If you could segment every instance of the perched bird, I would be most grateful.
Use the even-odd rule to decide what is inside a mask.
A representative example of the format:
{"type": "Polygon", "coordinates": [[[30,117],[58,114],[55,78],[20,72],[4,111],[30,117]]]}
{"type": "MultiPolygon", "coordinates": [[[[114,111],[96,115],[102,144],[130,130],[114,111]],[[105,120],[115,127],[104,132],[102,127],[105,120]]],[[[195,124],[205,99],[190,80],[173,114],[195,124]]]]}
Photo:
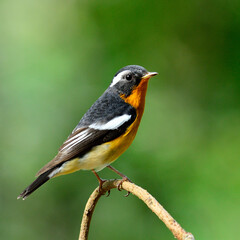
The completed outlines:
{"type": "Polygon", "coordinates": [[[107,167],[114,171],[122,177],[122,182],[130,179],[109,165],[114,161],[130,146],[136,134],[144,111],[145,99],[148,84],[148,80],[153,76],[158,74],[155,72],[149,72],[143,67],[136,65],[129,65],[119,70],[115,75],[110,85],[100,98],[95,102],[85,114],[72,132],[60,148],[55,158],[45,165],[37,174],[37,179],[26,188],[18,197],[25,199],[34,191],[51,178],[71,173],[80,170],[90,170],[97,176],[99,183],[99,191],[104,181],[95,172],[107,167]]]}

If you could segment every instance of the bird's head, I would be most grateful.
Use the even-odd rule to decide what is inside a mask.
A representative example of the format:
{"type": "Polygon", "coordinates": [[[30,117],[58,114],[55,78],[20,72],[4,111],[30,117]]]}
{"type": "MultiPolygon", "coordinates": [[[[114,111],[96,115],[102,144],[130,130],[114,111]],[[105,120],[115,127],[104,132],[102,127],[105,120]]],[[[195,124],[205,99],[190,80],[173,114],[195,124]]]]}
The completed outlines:
{"type": "Polygon", "coordinates": [[[125,67],[124,67],[117,72],[114,77],[109,87],[115,89],[118,93],[126,97],[130,96],[132,94],[133,90],[137,90],[135,89],[140,88],[142,89],[143,85],[147,85],[148,80],[153,76],[157,75],[159,73],[155,72],[149,72],[144,68],[140,66],[136,65],[129,65],[125,67]]]}

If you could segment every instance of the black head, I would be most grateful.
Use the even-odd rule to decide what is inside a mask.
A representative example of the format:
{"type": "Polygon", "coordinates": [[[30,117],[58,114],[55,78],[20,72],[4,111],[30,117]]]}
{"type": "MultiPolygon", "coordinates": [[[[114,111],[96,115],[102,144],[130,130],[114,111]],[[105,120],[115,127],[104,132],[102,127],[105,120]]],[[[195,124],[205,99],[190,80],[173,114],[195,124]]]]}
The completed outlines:
{"type": "Polygon", "coordinates": [[[117,90],[120,94],[124,94],[125,96],[129,96],[134,88],[138,86],[143,79],[148,79],[153,76],[158,74],[155,72],[149,72],[144,68],[140,66],[136,65],[129,65],[125,67],[124,67],[117,72],[114,77],[111,83],[110,88],[113,88],[117,90]]]}

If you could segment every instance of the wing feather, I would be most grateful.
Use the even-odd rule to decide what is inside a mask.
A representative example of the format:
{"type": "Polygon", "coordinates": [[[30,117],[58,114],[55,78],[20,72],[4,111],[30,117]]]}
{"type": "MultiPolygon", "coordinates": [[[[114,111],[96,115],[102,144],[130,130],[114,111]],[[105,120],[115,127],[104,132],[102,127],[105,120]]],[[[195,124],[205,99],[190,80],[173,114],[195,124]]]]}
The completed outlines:
{"type": "Polygon", "coordinates": [[[55,168],[62,165],[64,162],[68,161],[77,157],[81,157],[93,148],[93,147],[112,140],[118,137],[125,132],[128,127],[132,124],[136,117],[135,114],[131,116],[127,115],[122,118],[115,120],[110,120],[111,124],[105,124],[107,123],[102,124],[102,128],[100,123],[93,126],[79,128],[74,131],[66,140],[60,148],[58,153],[52,161],[47,164],[38,172],[36,176],[38,176],[42,174],[50,169],[55,168]],[[110,126],[108,130],[106,126],[110,126]],[[113,122],[115,125],[114,127],[113,122]]]}
{"type": "Polygon", "coordinates": [[[58,153],[53,160],[52,160],[41,169],[40,170],[36,175],[37,176],[41,175],[42,174],[50,169],[63,164],[63,163],[76,157],[80,157],[83,155],[95,145],[99,145],[97,144],[100,143],[102,138],[106,135],[107,131],[101,131],[88,128],[82,128],[78,129],[70,135],[60,148],[58,153]]]}

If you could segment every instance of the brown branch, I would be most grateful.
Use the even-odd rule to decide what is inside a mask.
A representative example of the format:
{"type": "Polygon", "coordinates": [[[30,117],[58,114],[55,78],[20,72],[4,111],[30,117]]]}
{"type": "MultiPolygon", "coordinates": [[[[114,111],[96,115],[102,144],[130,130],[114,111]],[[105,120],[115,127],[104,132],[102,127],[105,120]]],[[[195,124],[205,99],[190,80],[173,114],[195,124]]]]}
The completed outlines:
{"type": "MultiPolygon", "coordinates": [[[[125,181],[122,185],[122,189],[126,190],[133,194],[143,201],[164,223],[173,234],[176,239],[181,240],[194,240],[194,236],[190,233],[186,232],[172,217],[157,201],[154,197],[147,192],[147,191],[131,182],[125,181]]],[[[121,180],[109,180],[104,183],[102,187],[103,191],[99,194],[98,187],[94,190],[87,202],[84,212],[82,220],[80,232],[79,236],[79,240],[87,240],[91,220],[94,209],[100,197],[108,191],[112,189],[117,187],[121,180]]]]}

